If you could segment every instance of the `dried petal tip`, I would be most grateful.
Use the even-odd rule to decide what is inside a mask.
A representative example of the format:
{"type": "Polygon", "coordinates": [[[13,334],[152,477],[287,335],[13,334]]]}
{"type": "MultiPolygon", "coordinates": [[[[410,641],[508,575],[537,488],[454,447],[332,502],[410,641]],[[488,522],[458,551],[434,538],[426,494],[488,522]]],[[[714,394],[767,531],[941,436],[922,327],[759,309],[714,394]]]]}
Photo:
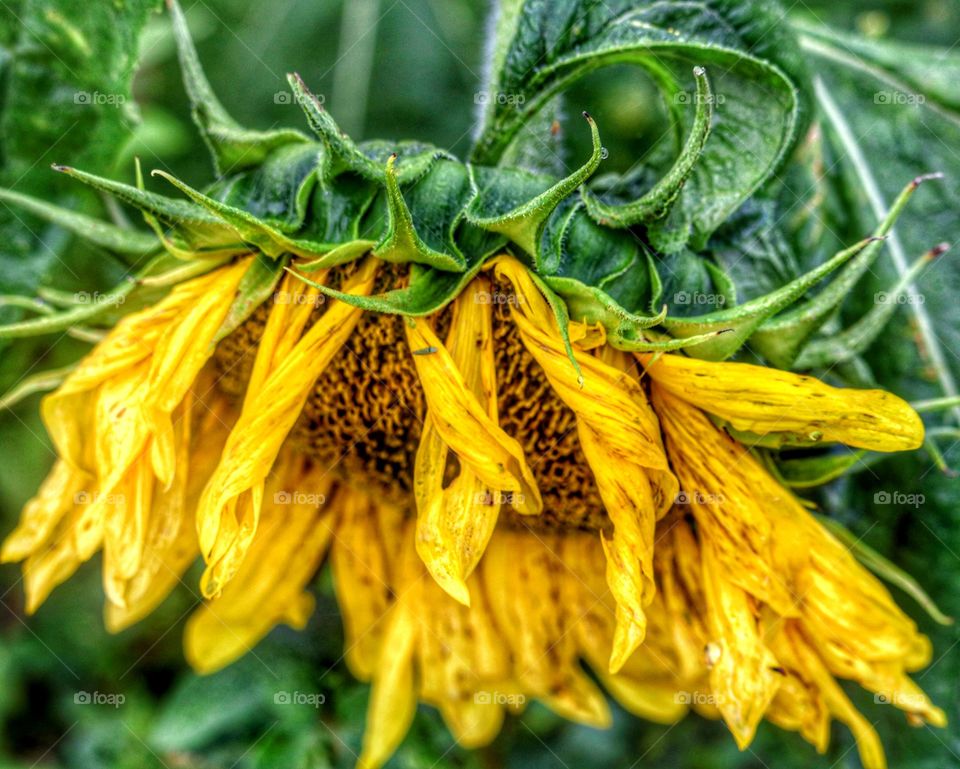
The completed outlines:
{"type": "Polygon", "coordinates": [[[916,188],[925,181],[938,180],[945,178],[945,174],[942,172],[933,172],[931,173],[922,175],[915,177],[911,183],[912,187],[916,188]]]}

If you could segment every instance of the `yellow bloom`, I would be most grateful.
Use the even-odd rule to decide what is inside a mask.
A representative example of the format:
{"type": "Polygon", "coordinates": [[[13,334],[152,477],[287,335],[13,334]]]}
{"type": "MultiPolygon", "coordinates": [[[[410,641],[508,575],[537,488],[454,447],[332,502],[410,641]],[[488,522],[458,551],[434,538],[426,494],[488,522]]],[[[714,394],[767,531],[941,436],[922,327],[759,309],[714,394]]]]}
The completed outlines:
{"type": "Polygon", "coordinates": [[[363,297],[405,283],[401,269],[370,256],[356,266],[283,277],[275,294],[228,338],[214,345],[249,258],[184,283],[155,305],[125,317],[41,408],[60,458],[0,553],[4,561],[23,561],[28,611],[102,547],[107,627],[116,632],[145,616],[173,589],[199,555],[206,564],[200,583],[206,601],[187,622],[185,655],[198,672],[217,671],[254,647],[279,622],[303,628],[314,607],[309,585],[328,553],[346,635],[345,660],[354,674],[373,685],[359,766],[376,769],[397,750],[421,701],[437,708],[457,740],[467,747],[488,744],[507,716],[535,698],[563,717],[599,728],[612,719],[604,690],[632,714],[670,724],[691,710],[725,721],[741,749],[747,747],[764,717],[825,751],[833,718],[852,729],[867,769],[885,765],[879,738],[842,692],[838,679],[853,681],[905,711],[911,722],[944,723],[944,716],[907,676],[930,661],[930,645],[882,587],[741,442],[835,442],[882,451],[913,448],[923,439],[922,423],[908,405],[888,393],[833,388],[811,378],[753,365],[703,362],[676,354],[631,356],[608,345],[603,328],[574,321],[564,330],[528,269],[509,255],[496,258],[447,308],[429,317],[404,318],[362,311],[363,297]]]}

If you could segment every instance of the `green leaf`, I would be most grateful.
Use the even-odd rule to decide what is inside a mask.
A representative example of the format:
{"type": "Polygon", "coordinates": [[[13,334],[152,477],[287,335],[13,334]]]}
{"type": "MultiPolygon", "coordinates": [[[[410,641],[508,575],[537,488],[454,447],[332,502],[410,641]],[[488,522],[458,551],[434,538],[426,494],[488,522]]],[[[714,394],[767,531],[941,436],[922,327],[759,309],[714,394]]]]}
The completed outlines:
{"type": "Polygon", "coordinates": [[[710,68],[714,74],[715,112],[712,136],[681,193],[680,206],[689,217],[696,247],[700,247],[714,230],[772,174],[794,142],[801,102],[795,84],[771,61],[784,62],[788,70],[798,70],[795,42],[775,22],[777,7],[764,2],[726,2],[703,0],[698,2],[637,4],[630,2],[591,3],[526,1],[521,7],[510,5],[509,20],[497,29],[495,70],[488,88],[511,97],[489,105],[471,160],[489,166],[500,162],[525,123],[533,118],[554,96],[587,73],[605,65],[630,63],[647,69],[661,89],[677,126],[675,137],[682,135],[683,112],[678,105],[693,94],[690,71],[697,66],[710,68]],[[757,46],[768,59],[757,58],[750,48],[772,32],[776,39],[757,46]]]}

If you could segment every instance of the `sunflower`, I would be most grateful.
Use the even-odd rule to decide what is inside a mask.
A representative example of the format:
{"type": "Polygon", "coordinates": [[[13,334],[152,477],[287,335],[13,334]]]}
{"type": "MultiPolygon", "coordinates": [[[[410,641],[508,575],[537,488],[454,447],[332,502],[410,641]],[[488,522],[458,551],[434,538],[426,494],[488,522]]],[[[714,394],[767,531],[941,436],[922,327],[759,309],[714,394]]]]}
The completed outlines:
{"type": "MultiPolygon", "coordinates": [[[[837,444],[878,452],[910,451],[923,443],[924,425],[909,404],[885,391],[845,389],[777,368],[689,354],[737,329],[737,316],[724,316],[695,337],[652,332],[628,339],[620,322],[609,323],[556,296],[523,250],[529,219],[504,217],[499,226],[510,238],[456,278],[454,289],[429,312],[387,312],[383,302],[413,288],[425,268],[397,255],[430,251],[411,225],[391,153],[380,180],[392,230],[379,244],[359,240],[319,258],[288,238],[278,255],[276,231],[202,197],[219,218],[181,203],[176,238],[158,228],[164,248],[188,266],[156,284],[162,295],[121,318],[42,404],[42,416],[59,459],[2,548],[3,562],[22,561],[28,613],[101,550],[106,626],[117,633],[152,612],[200,558],[202,603],[186,624],[186,659],[201,674],[216,671],[251,650],[277,624],[303,628],[314,609],[310,582],[328,559],[346,631],[345,658],[354,675],[373,685],[359,766],[379,768],[401,743],[420,701],[437,708],[460,745],[478,747],[494,739],[505,717],[535,699],[569,720],[602,728],[612,720],[604,690],[633,715],[672,724],[692,710],[724,721],[742,750],[764,718],[826,750],[834,718],[850,727],[867,769],[886,765],[878,735],[839,685],[850,680],[904,711],[910,724],[944,725],[945,717],[907,675],[930,663],[931,646],[883,586],[780,480],[758,447],[837,444]],[[216,240],[229,224],[232,241],[216,240]]],[[[150,224],[166,211],[156,197],[113,186],[147,211],[150,224]]],[[[802,294],[792,289],[762,301],[771,314],[802,294]]],[[[195,54],[181,33],[181,56],[195,65],[195,54]]],[[[844,259],[874,245],[873,239],[842,255],[844,259]]]]}

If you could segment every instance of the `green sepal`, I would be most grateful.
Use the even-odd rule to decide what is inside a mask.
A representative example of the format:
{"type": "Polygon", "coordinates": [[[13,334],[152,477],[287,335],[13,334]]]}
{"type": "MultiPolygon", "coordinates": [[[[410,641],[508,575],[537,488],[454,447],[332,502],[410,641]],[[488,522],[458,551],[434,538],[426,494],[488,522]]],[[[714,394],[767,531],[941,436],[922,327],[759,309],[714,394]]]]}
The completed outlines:
{"type": "Polygon", "coordinates": [[[774,317],[761,325],[750,339],[751,347],[761,354],[774,366],[785,369],[792,368],[806,343],[840,305],[876,259],[880,251],[880,243],[890,231],[918,186],[926,180],[940,178],[942,174],[933,174],[915,178],[901,192],[874,234],[873,242],[859,254],[858,258],[850,262],[836,278],[813,298],[778,317],[774,317]]]}
{"type": "Polygon", "coordinates": [[[216,200],[193,188],[164,171],[154,170],[151,174],[165,179],[211,215],[217,218],[244,242],[273,258],[277,258],[283,254],[288,253],[307,258],[315,259],[328,253],[336,245],[292,238],[265,223],[246,211],[216,200]]]}
{"type": "MultiPolygon", "coordinates": [[[[666,217],[679,197],[685,183],[692,172],[709,136],[713,113],[713,96],[704,68],[697,66],[693,71],[696,81],[696,111],[689,135],[680,154],[671,169],[646,193],[635,201],[617,204],[606,203],[585,188],[580,191],[590,216],[602,226],[620,228],[649,223],[666,217]]],[[[683,236],[690,230],[688,223],[683,236]]]]}
{"type": "Polygon", "coordinates": [[[732,333],[725,334],[708,343],[698,346],[694,353],[696,357],[708,360],[724,360],[735,353],[763,322],[794,302],[824,278],[876,241],[876,237],[870,237],[839,253],[823,264],[767,295],[754,299],[736,307],[690,318],[667,318],[662,325],[675,337],[684,338],[722,329],[730,329],[732,333]]]}
{"type": "Polygon", "coordinates": [[[505,237],[484,231],[461,220],[457,237],[467,258],[467,268],[462,272],[450,272],[415,263],[411,264],[407,286],[371,296],[353,296],[314,282],[295,272],[298,278],[319,289],[322,293],[368,311],[416,317],[426,316],[437,312],[458,296],[478,273],[488,258],[501,251],[505,244],[505,237]]]}
{"type": "Polygon", "coordinates": [[[332,267],[359,259],[374,248],[376,242],[369,240],[358,239],[340,245],[318,258],[310,261],[296,263],[297,272],[311,272],[332,267]]]}
{"type": "Polygon", "coordinates": [[[219,247],[236,242],[236,234],[224,222],[208,213],[201,207],[187,201],[173,199],[67,166],[53,165],[54,169],[82,182],[140,210],[144,214],[161,221],[171,228],[175,234],[183,240],[186,246],[185,253],[200,250],[206,247],[219,247]]]}
{"type": "Polygon", "coordinates": [[[18,382],[7,392],[0,396],[0,410],[10,409],[32,394],[51,391],[59,387],[77,366],[77,364],[72,364],[61,368],[45,370],[25,377],[18,382]]]}
{"type": "Polygon", "coordinates": [[[596,123],[588,113],[583,112],[591,131],[592,153],[586,163],[571,174],[526,202],[509,210],[493,215],[479,207],[484,203],[484,191],[476,183],[476,175],[472,174],[476,194],[466,214],[469,221],[486,229],[505,235],[532,257],[537,257],[542,234],[547,221],[558,205],[590,177],[599,165],[604,155],[596,123]]]}
{"type": "MultiPolygon", "coordinates": [[[[440,215],[441,233],[431,232],[435,246],[450,248],[452,253],[448,253],[426,243],[417,232],[410,210],[401,191],[395,170],[396,155],[392,154],[386,162],[385,175],[388,224],[386,233],[374,250],[374,255],[385,261],[402,264],[412,262],[451,272],[463,272],[466,268],[466,261],[453,244],[452,232],[444,225],[446,217],[440,215]]],[[[462,209],[461,201],[466,198],[467,182],[466,174],[462,175],[460,188],[431,190],[431,194],[439,197],[443,192],[448,193],[445,197],[455,204],[450,218],[455,221],[456,213],[462,209]]],[[[448,163],[444,165],[452,170],[457,169],[456,164],[448,163]]]]}
{"type": "Polygon", "coordinates": [[[229,335],[248,319],[257,308],[272,295],[289,260],[286,255],[276,259],[272,259],[262,254],[258,253],[253,259],[239,282],[236,295],[214,339],[215,343],[229,335]]]}
{"type": "Polygon", "coordinates": [[[266,131],[249,130],[241,126],[230,116],[217,99],[204,74],[184,16],[176,0],[167,0],[185,88],[191,103],[193,117],[212,155],[216,172],[221,175],[230,171],[259,166],[273,150],[286,145],[310,141],[307,136],[293,129],[281,129],[266,131]]]}
{"type": "Polygon", "coordinates": [[[944,243],[932,249],[914,263],[885,295],[883,299],[875,297],[875,306],[856,322],[839,332],[823,338],[813,339],[802,349],[793,366],[797,369],[806,369],[829,366],[849,360],[865,351],[877,339],[900,305],[897,300],[904,295],[910,285],[931,261],[948,250],[951,245],[944,243]]]}
{"type": "Polygon", "coordinates": [[[945,626],[954,625],[954,619],[942,612],[914,578],[895,564],[865,544],[860,537],[856,536],[836,520],[820,515],[819,520],[835,536],[840,540],[861,563],[878,576],[891,584],[895,585],[913,598],[936,623],[945,626]]]}
{"type": "Polygon", "coordinates": [[[128,256],[142,256],[156,251],[160,246],[156,238],[149,233],[119,227],[102,221],[93,217],[56,206],[41,200],[8,189],[0,188],[0,201],[9,203],[68,230],[84,240],[112,252],[128,256]]]}
{"type": "Polygon", "coordinates": [[[209,195],[229,205],[243,209],[265,224],[283,233],[292,234],[301,229],[306,221],[309,203],[318,178],[327,158],[326,148],[322,144],[310,142],[278,148],[259,166],[227,178],[207,191],[209,195]]]}
{"type": "Polygon", "coordinates": [[[438,157],[453,157],[433,146],[417,142],[401,142],[391,145],[382,141],[373,141],[358,145],[343,132],[313,93],[307,87],[299,75],[294,73],[287,75],[288,81],[312,131],[323,140],[332,155],[330,172],[333,176],[345,168],[371,181],[387,185],[385,165],[390,154],[396,154],[398,158],[396,173],[400,184],[412,182],[424,174],[438,157]]]}
{"type": "Polygon", "coordinates": [[[871,455],[865,450],[855,450],[844,447],[845,451],[838,451],[814,456],[782,459],[775,462],[779,478],[782,482],[792,488],[806,489],[823,485],[844,475],[859,465],[866,469],[870,463],[868,456],[879,458],[878,454],[871,455]]]}

